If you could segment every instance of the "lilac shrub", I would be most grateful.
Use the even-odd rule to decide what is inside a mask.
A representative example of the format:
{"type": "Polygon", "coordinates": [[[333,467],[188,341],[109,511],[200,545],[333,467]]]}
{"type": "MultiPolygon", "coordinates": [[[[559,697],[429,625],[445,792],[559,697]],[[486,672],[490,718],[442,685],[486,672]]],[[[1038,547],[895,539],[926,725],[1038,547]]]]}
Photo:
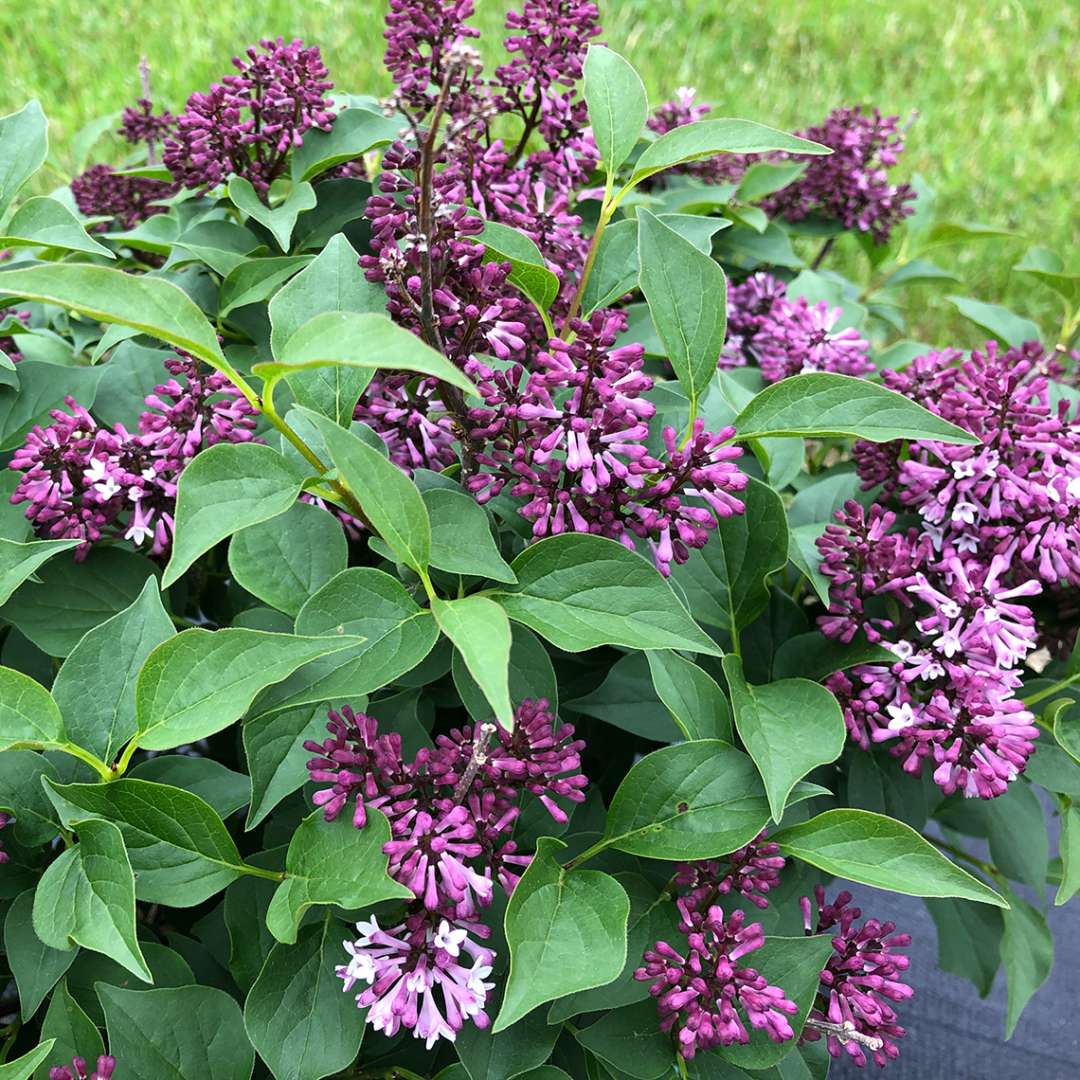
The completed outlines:
{"type": "MultiPolygon", "coordinates": [[[[717,115],[687,87],[652,108],[633,66],[603,42],[600,9],[588,0],[527,0],[506,14],[504,47],[478,40],[472,0],[388,0],[383,100],[343,93],[314,43],[269,37],[234,57],[231,73],[166,108],[144,84],[115,131],[124,162],[97,161],[52,197],[0,191],[10,235],[0,274],[0,821],[10,1069],[65,1080],[182,1076],[369,1077],[827,1075],[832,1059],[879,1068],[904,1057],[909,937],[855,884],[924,898],[942,936],[942,964],[987,993],[997,965],[1007,970],[1010,1030],[1050,970],[1053,942],[1041,904],[1049,881],[1060,905],[1079,891],[1075,705],[1080,574],[1080,400],[1072,277],[1052,252],[1035,248],[1017,268],[1073,306],[1054,331],[984,302],[953,298],[978,328],[934,347],[911,341],[909,284],[940,281],[932,251],[988,231],[935,220],[905,178],[902,123],[871,105],[842,105],[796,134],[717,115]],[[1063,821],[1054,859],[1043,814],[1049,805],[1063,821]]],[[[0,122],[0,153],[15,184],[46,156],[45,121],[35,104],[0,122]]]]}

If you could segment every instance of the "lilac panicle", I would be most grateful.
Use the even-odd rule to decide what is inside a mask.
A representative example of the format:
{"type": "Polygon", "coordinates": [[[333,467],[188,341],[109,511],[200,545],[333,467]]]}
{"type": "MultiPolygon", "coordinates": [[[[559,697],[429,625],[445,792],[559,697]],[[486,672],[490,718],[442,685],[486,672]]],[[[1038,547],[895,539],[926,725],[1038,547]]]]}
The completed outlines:
{"type": "Polygon", "coordinates": [[[752,1028],[765,1031],[773,1042],[783,1042],[795,1036],[788,1018],[799,1010],[780,987],[769,985],[755,969],[741,966],[737,962],[766,942],[760,923],[746,925],[744,912],[736,910],[725,920],[723,910],[714,904],[701,911],[682,906],[679,929],[687,937],[681,951],[660,940],[644,954],[644,965],[634,972],[635,979],[650,983],[650,994],[656,999],[661,1029],[674,1035],[678,1052],[688,1061],[699,1051],[749,1042],[746,1020],[752,1028]]]}
{"type": "MultiPolygon", "coordinates": [[[[808,897],[802,897],[805,932],[811,934],[832,933],[833,951],[822,973],[818,1000],[808,1019],[839,1028],[847,1027],[870,1040],[879,1040],[880,1048],[871,1051],[872,1060],[881,1067],[900,1056],[896,1040],[906,1035],[891,1004],[909,999],[915,991],[902,980],[909,965],[908,957],[897,951],[911,944],[910,934],[895,934],[895,924],[868,919],[860,927],[854,924],[862,916],[859,908],[850,906],[852,895],[842,890],[831,904],[825,904],[825,888],[816,886],[814,905],[808,897]]],[[[830,1055],[836,1059],[844,1050],[858,1067],[867,1065],[864,1043],[830,1032],[826,1036],[830,1055]]],[[[809,1022],[801,1034],[804,1041],[818,1041],[822,1031],[809,1022]]]]}
{"type": "Polygon", "coordinates": [[[184,467],[199,450],[220,441],[241,442],[250,441],[255,424],[253,410],[222,374],[204,374],[194,358],[183,352],[163,363],[171,377],[145,399],[147,408],[140,417],[138,433],[129,432],[121,425],[105,428],[71,397],[65,399],[68,410],[54,409],[50,426],[34,425],[9,465],[22,474],[10,501],[14,504],[28,503],[26,514],[39,537],[50,539],[76,538],[84,542],[74,551],[77,559],[85,557],[91,544],[105,538],[121,537],[159,557],[171,547],[177,482],[184,467]]]}
{"type": "Polygon", "coordinates": [[[869,233],[877,243],[886,243],[893,228],[913,211],[914,190],[909,184],[890,184],[887,171],[896,164],[905,146],[897,117],[884,117],[877,108],[867,112],[857,106],[834,109],[822,124],[799,132],[799,136],[833,148],[833,154],[808,158],[807,170],[792,183],[766,198],[761,205],[772,216],[782,216],[791,221],[802,220],[812,214],[819,214],[839,222],[844,228],[869,233]]]}
{"type": "Polygon", "coordinates": [[[419,750],[410,763],[403,760],[400,735],[378,733],[377,721],[348,707],[329,711],[328,739],[303,744],[315,755],[308,763],[309,777],[320,786],[313,799],[330,821],[351,805],[354,826],[364,828],[370,809],[382,811],[390,823],[391,837],[383,849],[388,858],[388,873],[414,893],[403,922],[385,931],[374,920],[359,923],[360,939],[344,944],[352,959],[337,969],[348,991],[359,980],[368,985],[357,997],[357,1006],[368,1009],[367,1023],[391,1036],[404,1025],[431,1047],[438,1038],[454,1040],[467,1018],[482,1028],[489,1024],[484,1008],[495,953],[475,942],[491,933],[478,916],[491,904],[496,882],[509,894],[531,860],[510,838],[525,791],[537,797],[558,822],[568,817],[556,799],[583,802],[586,780],[580,769],[581,743],[570,724],[557,725],[546,700],[525,700],[517,708],[513,733],[491,724],[457,729],[437,737],[435,748],[419,750]]]}
{"type": "Polygon", "coordinates": [[[334,115],[326,94],[332,87],[318,47],[306,47],[300,39],[290,41],[265,39],[246,50],[245,56],[232,58],[238,74],[228,75],[205,91],[192,94],[164,145],[164,162],[179,185],[188,188],[211,188],[235,176],[246,178],[264,197],[271,183],[284,173],[291,151],[301,144],[303,135],[312,128],[328,130],[334,115]]]}
{"type": "Polygon", "coordinates": [[[762,910],[768,907],[767,893],[778,886],[785,860],[779,853],[779,846],[766,840],[767,833],[763,830],[752,842],[722,858],[678,864],[675,883],[684,893],[682,903],[694,910],[700,910],[708,906],[720,896],[736,892],[762,910]]]}
{"type": "Polygon", "coordinates": [[[112,220],[91,226],[91,231],[106,231],[110,229],[129,230],[148,218],[168,210],[161,203],[176,193],[174,184],[144,177],[122,175],[106,164],[98,164],[90,167],[71,181],[71,192],[80,213],[87,217],[105,217],[112,220]]]}

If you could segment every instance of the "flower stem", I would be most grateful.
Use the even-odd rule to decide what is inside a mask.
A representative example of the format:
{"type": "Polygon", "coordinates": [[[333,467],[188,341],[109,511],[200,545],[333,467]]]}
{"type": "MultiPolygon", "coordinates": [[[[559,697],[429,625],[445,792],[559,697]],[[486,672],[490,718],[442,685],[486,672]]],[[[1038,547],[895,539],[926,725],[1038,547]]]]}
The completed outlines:
{"type": "Polygon", "coordinates": [[[570,324],[577,315],[580,309],[585,289],[593,268],[602,235],[614,212],[616,204],[611,197],[611,178],[609,178],[599,218],[580,277],[563,325],[561,337],[568,341],[571,334],[570,324]]]}

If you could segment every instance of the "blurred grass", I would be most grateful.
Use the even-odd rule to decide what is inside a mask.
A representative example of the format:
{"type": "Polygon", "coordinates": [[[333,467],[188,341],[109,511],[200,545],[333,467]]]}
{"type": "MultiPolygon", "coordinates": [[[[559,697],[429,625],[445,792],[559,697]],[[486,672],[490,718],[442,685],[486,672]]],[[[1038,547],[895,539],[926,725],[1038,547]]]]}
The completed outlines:
{"type": "MultiPolygon", "coordinates": [[[[835,105],[867,102],[903,116],[918,112],[898,175],[923,174],[938,192],[939,217],[1007,226],[1024,235],[1024,240],[988,243],[937,258],[963,275],[965,292],[1038,319],[1051,336],[1061,316],[1052,294],[1009,270],[1030,243],[1048,245],[1073,262],[1080,226],[1077,210],[1076,139],[1080,121],[1080,81],[1076,76],[1076,43],[1080,35],[1080,4],[1042,0],[788,0],[784,3],[742,4],[690,0],[600,0],[607,43],[626,54],[641,72],[655,103],[681,85],[694,85],[719,115],[743,116],[790,129],[817,122],[835,105]]],[[[188,95],[230,70],[229,57],[263,35],[299,36],[320,46],[339,90],[384,93],[388,83],[381,67],[382,0],[238,0],[212,5],[193,0],[132,4],[118,0],[39,0],[32,6],[0,3],[0,114],[38,97],[50,118],[54,158],[62,170],[72,167],[71,139],[90,119],[119,109],[139,95],[138,60],[144,53],[152,64],[155,99],[176,110],[188,95]]],[[[955,317],[940,290],[922,289],[915,330],[940,341],[975,343],[982,335],[955,317]]],[[[477,0],[485,50],[494,59],[507,0],[477,0]]],[[[855,265],[854,254],[840,252],[846,267],[855,265]]]]}

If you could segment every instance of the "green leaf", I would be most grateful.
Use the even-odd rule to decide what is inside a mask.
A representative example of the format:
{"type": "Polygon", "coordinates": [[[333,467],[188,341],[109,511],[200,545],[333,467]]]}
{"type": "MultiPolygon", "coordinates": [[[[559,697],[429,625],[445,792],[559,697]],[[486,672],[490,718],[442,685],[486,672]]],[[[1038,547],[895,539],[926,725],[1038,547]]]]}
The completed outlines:
{"type": "Polygon", "coordinates": [[[922,252],[934,247],[950,246],[979,240],[1016,238],[1021,234],[998,227],[969,223],[937,222],[918,238],[917,249],[922,252]]]}
{"type": "Polygon", "coordinates": [[[291,837],[286,857],[286,879],[278,886],[267,913],[267,926],[278,941],[294,945],[301,916],[311,906],[332,904],[347,908],[365,908],[385,899],[413,899],[412,891],[390,878],[386,872],[387,858],[382,849],[390,838],[389,824],[378,810],[368,808],[364,829],[354,828],[351,813],[344,813],[328,823],[319,810],[304,819],[291,837]]]}
{"type": "Polygon", "coordinates": [[[311,755],[302,744],[307,740],[320,740],[326,732],[326,710],[322,703],[258,716],[245,722],[242,730],[244,747],[251,788],[249,811],[245,828],[249,830],[258,825],[283,798],[302,787],[309,777],[305,765],[311,755]]]}
{"type": "MultiPolygon", "coordinates": [[[[936,266],[928,261],[915,259],[904,264],[887,277],[881,284],[881,289],[894,288],[904,285],[935,283],[943,281],[950,281],[955,282],[961,280],[952,273],[936,266]]],[[[921,355],[921,351],[914,355],[921,355]]]]}
{"type": "Polygon", "coordinates": [[[4,947],[9,967],[17,985],[21,1019],[24,1024],[36,1013],[42,1002],[75,959],[75,949],[58,949],[50,947],[39,940],[32,926],[32,911],[34,904],[34,889],[29,889],[19,894],[9,908],[4,923],[4,947]]]}
{"type": "Polygon", "coordinates": [[[386,296],[381,288],[367,281],[358,269],[359,256],[342,233],[332,237],[314,260],[274,296],[269,305],[269,315],[272,325],[271,342],[273,356],[280,357],[286,344],[300,328],[317,315],[330,312],[372,313],[385,311],[386,296]]]}
{"type": "MultiPolygon", "coordinates": [[[[466,1024],[455,1040],[455,1048],[469,1080],[493,1080],[497,1077],[509,1080],[522,1080],[546,1061],[550,1055],[561,1029],[545,1022],[542,1010],[537,1010],[514,1025],[512,1029],[494,1035],[490,1027],[483,1030],[470,1023],[466,1024]]],[[[447,1076],[444,1080],[463,1080],[460,1076],[447,1076]]],[[[558,1080],[545,1076],[542,1080],[558,1080]]]]}
{"type": "Polygon", "coordinates": [[[750,624],[767,607],[769,599],[768,578],[785,567],[788,560],[788,535],[785,510],[779,495],[766,484],[751,478],[741,497],[745,505],[744,514],[718,519],[716,528],[703,548],[673,572],[674,579],[683,588],[698,619],[736,634],[750,624]]]}
{"type": "Polygon", "coordinates": [[[145,759],[127,773],[128,777],[174,787],[200,798],[212,807],[219,817],[226,818],[249,801],[250,779],[242,773],[235,772],[214,759],[180,753],[160,755],[145,759]]]}
{"type": "Polygon", "coordinates": [[[1062,863],[1062,876],[1055,898],[1055,906],[1064,905],[1080,890],[1080,812],[1073,805],[1062,813],[1059,847],[1062,863]]]}
{"type": "MultiPolygon", "coordinates": [[[[51,1061],[68,1062],[77,1056],[95,1062],[98,1056],[104,1053],[104,1044],[98,1029],[70,993],[65,980],[60,982],[52,996],[41,1029],[41,1038],[53,1042],[51,1061]]],[[[39,1070],[36,1080],[48,1080],[48,1061],[39,1070]]]]}
{"type": "Polygon", "coordinates": [[[734,421],[740,440],[770,436],[799,437],[848,437],[883,442],[899,439],[928,440],[959,444],[977,443],[976,437],[938,417],[903,395],[862,379],[829,373],[813,373],[791,377],[773,384],[755,396],[734,421]]]}
{"type": "Polygon", "coordinates": [[[630,900],[615,878],[598,871],[585,870],[569,872],[560,865],[555,855],[567,846],[556,838],[540,837],[534,857],[511,896],[505,915],[505,932],[510,954],[510,969],[500,1010],[492,1029],[495,1034],[506,1029],[537,1006],[564,995],[608,983],[618,976],[626,962],[626,931],[630,900]]]}
{"type": "Polygon", "coordinates": [[[294,182],[308,181],[337,166],[357,159],[376,147],[387,145],[396,138],[400,127],[400,121],[363,108],[350,108],[342,111],[334,118],[328,132],[314,127],[305,133],[301,146],[293,151],[291,157],[291,174],[294,182]]]}
{"type": "Polygon", "coordinates": [[[477,502],[463,491],[449,488],[429,488],[421,493],[428,512],[432,532],[431,565],[452,573],[479,576],[510,584],[516,583],[516,576],[502,557],[494,540],[487,514],[477,502]]]}
{"type": "Polygon", "coordinates": [[[33,1072],[37,1068],[50,1057],[55,1040],[50,1038],[40,1044],[34,1049],[14,1060],[0,1066],[0,1080],[27,1080],[33,1072]]]}
{"type": "MultiPolygon", "coordinates": [[[[511,702],[520,702],[526,699],[547,699],[553,711],[558,711],[559,701],[557,682],[552,662],[544,646],[532,632],[522,625],[516,623],[511,625],[511,640],[509,680],[511,702]]],[[[481,722],[490,717],[491,709],[483,693],[467,669],[459,653],[455,653],[452,662],[452,678],[463,704],[474,721],[481,722]]]]}
{"type": "Polygon", "coordinates": [[[32,914],[34,932],[43,943],[57,950],[69,950],[79,945],[110,957],[144,981],[151,982],[151,976],[138,944],[135,926],[135,888],[133,875],[120,830],[114,825],[104,820],[87,820],[77,824],[78,844],[65,850],[47,869],[37,885],[32,914]]]}
{"type": "Polygon", "coordinates": [[[718,655],[718,650],[710,638],[697,626],[653,565],[615,541],[593,535],[569,533],[546,538],[525,549],[511,564],[519,584],[495,594],[511,618],[530,627],[559,648],[576,653],[605,644],[644,649],[673,648],[718,655]]]}
{"type": "Polygon", "coordinates": [[[642,207],[638,213],[639,282],[648,304],[653,322],[677,377],[685,390],[693,408],[715,376],[717,361],[725,340],[727,284],[725,275],[719,264],[642,207]]]}
{"type": "Polygon", "coordinates": [[[474,396],[479,396],[471,380],[450,361],[410,331],[393,323],[385,314],[369,312],[328,311],[316,315],[304,324],[285,342],[274,361],[255,365],[253,371],[264,376],[331,366],[356,367],[373,373],[379,369],[406,370],[436,378],[474,396]]]}
{"type": "Polygon", "coordinates": [[[925,902],[937,929],[938,949],[938,965],[942,970],[969,979],[974,985],[980,997],[985,998],[991,990],[1000,962],[1000,945],[1004,927],[1002,912],[986,905],[952,898],[928,899],[925,902]]]}
{"type": "Polygon", "coordinates": [[[317,1080],[343,1070],[354,1061],[361,1045],[365,1025],[355,1006],[354,995],[342,992],[342,982],[335,972],[335,964],[345,956],[341,943],[341,926],[327,914],[319,923],[303,928],[295,945],[275,944],[244,1004],[244,1026],[252,1043],[277,1080],[317,1080]]]}
{"type": "Polygon", "coordinates": [[[617,1069],[621,1075],[648,1080],[654,1080],[671,1074],[673,1051],[671,1036],[659,1029],[655,1000],[648,1000],[612,1009],[605,1013],[598,1021],[583,1029],[573,1031],[577,1041],[591,1053],[617,1069]]]}
{"type": "Polygon", "coordinates": [[[1001,941],[1001,956],[1006,972],[1008,996],[1005,1038],[1010,1039],[1022,1013],[1033,995],[1050,975],[1054,959],[1053,937],[1044,917],[1033,905],[1009,893],[1010,908],[1003,913],[1004,931],[1001,941]]]}
{"type": "Polygon", "coordinates": [[[854,809],[834,809],[774,834],[770,839],[779,845],[782,852],[839,877],[908,895],[930,897],[958,897],[1005,908],[1009,905],[999,894],[950,861],[912,828],[889,817],[854,809]]]}
{"type": "Polygon", "coordinates": [[[59,305],[103,322],[124,325],[186,350],[226,374],[233,372],[219,346],[216,333],[201,311],[182,289],[163,278],[130,274],[122,270],[74,263],[52,263],[24,269],[18,268],[3,272],[3,287],[6,294],[59,305]]]}
{"type": "Polygon", "coordinates": [[[633,186],[650,176],[673,166],[714,156],[720,153],[752,154],[782,151],[796,154],[819,155],[832,153],[828,147],[746,120],[725,118],[698,121],[676,128],[661,136],[644,151],[638,159],[629,186],[633,186]]]}
{"type": "Polygon", "coordinates": [[[979,801],[975,804],[988,824],[990,859],[1009,879],[1030,885],[1041,899],[1044,891],[1049,857],[1049,840],[1041,802],[1030,784],[1018,779],[1000,796],[991,800],[979,801]]]}
{"type": "Polygon", "coordinates": [[[128,607],[137,599],[147,581],[154,573],[154,564],[144,557],[117,547],[94,547],[82,563],[67,558],[50,561],[39,573],[40,583],[25,582],[0,611],[0,617],[12,623],[44,652],[58,657],[70,654],[87,632],[128,607]]]}
{"type": "Polygon", "coordinates": [[[250,1080],[254,1065],[254,1052],[246,1038],[238,1037],[243,1028],[242,1014],[236,1001],[225,992],[209,986],[188,986],[150,990],[127,990],[100,984],[97,988],[105,1014],[110,1053],[123,1063],[124,1077],[131,1080],[250,1080]]]}
{"type": "Polygon", "coordinates": [[[208,736],[227,727],[245,713],[259,691],[282,680],[310,661],[361,643],[352,637],[305,637],[235,628],[212,631],[194,627],[175,636],[152,650],[139,674],[136,685],[137,742],[142,749],[165,750],[208,736]]]}
{"type": "Polygon", "coordinates": [[[599,687],[584,696],[565,702],[563,708],[581,714],[594,717],[643,738],[658,742],[676,742],[685,737],[654,689],[646,654],[635,652],[624,655],[610,668],[599,687]]]}
{"type": "Polygon", "coordinates": [[[306,479],[304,474],[292,461],[268,446],[255,443],[219,443],[198,454],[182,472],[178,485],[173,550],[162,580],[163,588],[175,583],[194,562],[217,543],[241,529],[270,519],[290,508],[295,501],[306,479]]]}
{"type": "MultiPolygon", "coordinates": [[[[638,223],[636,219],[625,219],[610,224],[605,230],[598,245],[591,273],[587,281],[582,300],[582,312],[586,317],[599,308],[609,305],[637,287],[639,275],[638,246],[638,223]]],[[[707,255],[712,251],[712,235],[731,224],[722,218],[676,213],[658,215],[657,220],[689,241],[700,251],[707,255]]]]}
{"type": "MultiPolygon", "coordinates": [[[[65,978],[73,998],[95,1024],[104,1027],[105,1018],[96,989],[98,983],[125,988],[139,988],[139,980],[114,960],[102,954],[81,950],[65,978]]],[[[176,951],[151,941],[140,942],[156,988],[194,985],[193,971],[176,951]]]]}
{"type": "Polygon", "coordinates": [[[786,187],[800,177],[807,169],[809,163],[794,161],[775,162],[759,161],[749,166],[739,183],[736,193],[737,199],[744,203],[751,203],[786,187]]]}
{"type": "Polygon", "coordinates": [[[820,571],[821,557],[815,542],[824,532],[825,523],[816,523],[789,528],[789,559],[802,573],[810,583],[822,604],[828,606],[830,601],[829,592],[829,580],[820,571]]]}
{"type": "Polygon", "coordinates": [[[533,240],[518,230],[494,221],[486,221],[483,230],[473,238],[486,247],[484,262],[496,261],[510,263],[509,283],[521,291],[536,307],[546,325],[550,331],[550,319],[548,313],[558,293],[560,281],[547,266],[543,256],[533,240]]]}
{"type": "Polygon", "coordinates": [[[0,117],[0,220],[22,186],[45,161],[48,151],[47,121],[39,103],[32,99],[21,110],[0,117]]]}
{"type": "Polygon", "coordinates": [[[0,537],[0,604],[6,603],[14,591],[42,565],[55,554],[78,546],[80,540],[45,540],[22,543],[0,537]]]}
{"type": "Polygon", "coordinates": [[[229,547],[228,562],[231,573],[239,585],[270,606],[295,617],[305,602],[338,573],[347,567],[348,545],[340,522],[331,514],[312,504],[296,502],[283,514],[264,522],[245,528],[234,535],[229,547]]]}
{"type": "Polygon", "coordinates": [[[403,471],[353,433],[337,426],[324,417],[307,409],[299,409],[300,413],[313,423],[325,440],[334,465],[377,532],[401,561],[422,576],[426,574],[431,552],[431,527],[427,510],[417,487],[403,471]]]}
{"type": "Polygon", "coordinates": [[[818,683],[800,678],[785,679],[760,686],[750,686],[744,678],[741,658],[729,653],[722,661],[739,736],[763,778],[773,819],[778,823],[782,818],[788,796],[797,782],[818,766],[834,761],[843,751],[846,729],[840,707],[833,695],[818,683]]]}
{"type": "Polygon", "coordinates": [[[244,872],[244,865],[234,842],[217,813],[202,798],[173,786],[136,779],[121,779],[107,784],[49,784],[58,810],[68,825],[90,816],[111,822],[120,829],[136,879],[136,894],[140,900],[177,907],[192,907],[213,896],[244,872]]]}
{"type": "MultiPolygon", "coordinates": [[[[806,1019],[818,993],[821,972],[833,950],[831,935],[826,934],[818,936],[767,937],[763,946],[751,954],[747,963],[771,985],[782,985],[786,996],[799,1007],[798,1013],[788,1018],[797,1040],[802,1032],[806,1019]]],[[[791,1051],[791,1043],[774,1043],[765,1032],[749,1028],[750,1041],[746,1044],[721,1048],[717,1053],[741,1068],[753,1070],[765,1069],[775,1065],[791,1051]]]]}
{"type": "Polygon", "coordinates": [[[4,235],[0,235],[0,243],[5,247],[43,247],[87,253],[115,259],[115,253],[91,238],[77,218],[60,201],[47,197],[33,197],[24,202],[2,229],[4,235]]]}
{"type": "Polygon", "coordinates": [[[112,762],[120,749],[137,731],[135,715],[135,686],[138,673],[150,652],[176,632],[163,606],[156,579],[151,576],[146,581],[142,591],[130,606],[88,631],[61,666],[53,685],[53,696],[63,715],[68,737],[106,763],[112,762]]]}
{"type": "Polygon", "coordinates": [[[734,851],[756,837],[769,819],[769,807],[764,788],[752,759],[723,741],[708,739],[686,742],[654,751],[635,763],[623,779],[610,803],[603,840],[611,847],[648,858],[682,861],[712,858],[734,851]]]}
{"type": "MultiPolygon", "coordinates": [[[[649,998],[648,984],[635,980],[634,972],[641,964],[643,953],[659,940],[674,940],[679,920],[677,909],[668,896],[637,873],[622,873],[615,876],[628,894],[630,906],[627,928],[627,954],[623,969],[616,979],[601,986],[564,996],[553,1002],[548,1013],[549,1023],[560,1023],[573,1016],[634,1003],[649,998]]],[[[656,1028],[656,1012],[653,1004],[653,1027],[656,1028]]]]}
{"type": "Polygon", "coordinates": [[[346,569],[311,598],[297,617],[296,628],[299,634],[337,636],[343,634],[363,636],[367,640],[345,652],[306,665],[258,700],[253,715],[329,700],[345,700],[380,688],[416,667],[430,652],[438,637],[438,630],[431,613],[420,608],[395,578],[372,567],[346,569]]]}
{"type": "Polygon", "coordinates": [[[1008,346],[1018,347],[1028,341],[1039,341],[1042,335],[1036,323],[1029,319],[1017,315],[1001,305],[991,304],[965,297],[950,295],[945,297],[964,317],[1008,346]]]}
{"type": "Polygon", "coordinates": [[[291,238],[298,216],[316,205],[315,192],[309,183],[302,182],[295,185],[284,200],[272,208],[262,202],[249,180],[239,176],[233,176],[228,183],[228,197],[239,210],[268,229],[283,252],[288,252],[291,238]]]}
{"type": "Polygon", "coordinates": [[[1064,264],[1060,256],[1044,247],[1035,247],[1028,250],[1020,262],[1014,265],[1012,269],[1029,275],[1057,292],[1073,307],[1080,305],[1080,275],[1065,271],[1064,264]]]}
{"type": "Polygon", "coordinates": [[[235,309],[267,300],[286,282],[312,261],[312,255],[288,256],[250,259],[240,264],[226,275],[221,286],[219,317],[224,318],[235,309]]]}
{"type": "Polygon", "coordinates": [[[514,718],[509,692],[509,667],[511,644],[511,629],[508,617],[498,603],[484,596],[468,596],[448,601],[436,598],[432,600],[431,610],[441,630],[454,644],[469,672],[486,697],[499,724],[507,731],[513,730],[514,718]]]}
{"type": "Polygon", "coordinates": [[[32,678],[12,669],[0,666],[0,750],[24,748],[35,749],[62,747],[67,739],[60,710],[49,692],[32,678]]]}
{"type": "Polygon", "coordinates": [[[617,53],[601,45],[589,45],[583,67],[584,91],[589,120],[600,158],[609,177],[613,176],[630,155],[645,124],[648,112],[647,94],[640,78],[630,63],[617,53]]]}
{"type": "Polygon", "coordinates": [[[883,646],[871,643],[860,637],[848,643],[826,638],[817,630],[787,639],[778,647],[773,662],[773,673],[776,678],[801,676],[806,679],[818,681],[833,673],[863,664],[879,664],[890,665],[896,662],[896,656],[883,646]]]}
{"type": "Polygon", "coordinates": [[[650,650],[645,653],[656,692],[675,720],[691,739],[717,738],[730,743],[732,734],[732,722],[731,709],[723,692],[713,678],[705,671],[676,652],[669,650],[650,650]]]}
{"type": "Polygon", "coordinates": [[[55,813],[41,783],[44,776],[56,778],[58,774],[54,765],[42,754],[29,750],[8,750],[0,755],[0,806],[14,814],[13,828],[16,840],[25,847],[36,847],[47,843],[57,836],[59,828],[55,813]]]}

